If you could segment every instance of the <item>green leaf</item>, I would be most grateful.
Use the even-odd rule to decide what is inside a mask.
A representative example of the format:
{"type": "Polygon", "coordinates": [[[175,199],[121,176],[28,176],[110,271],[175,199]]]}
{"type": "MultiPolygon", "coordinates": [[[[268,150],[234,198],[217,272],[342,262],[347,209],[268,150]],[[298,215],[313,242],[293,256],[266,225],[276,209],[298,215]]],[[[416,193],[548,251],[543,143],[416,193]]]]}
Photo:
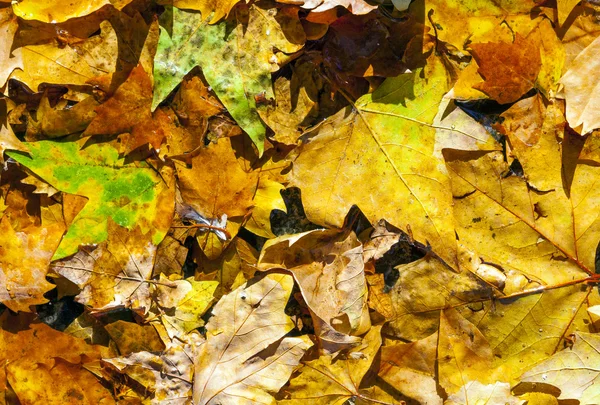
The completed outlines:
{"type": "Polygon", "coordinates": [[[172,169],[165,169],[159,177],[156,171],[143,163],[126,164],[115,148],[106,144],[93,144],[81,149],[77,142],[41,141],[30,143],[24,143],[30,151],[29,155],[19,152],[6,152],[10,157],[28,168],[44,180],[60,191],[87,197],[88,201],[82,210],[77,214],[54,255],[53,260],[60,259],[77,252],[79,245],[99,243],[108,238],[107,221],[109,217],[119,225],[132,229],[135,225],[139,225],[143,232],[152,231],[152,240],[156,245],[164,238],[171,222],[174,206],[174,188],[165,183],[172,183],[172,169]]]}
{"type": "Polygon", "coordinates": [[[263,96],[269,99],[274,97],[271,79],[271,73],[279,69],[278,60],[274,48],[286,54],[295,52],[302,48],[305,39],[301,25],[297,17],[279,16],[276,7],[268,8],[257,5],[247,6],[243,5],[233,10],[228,19],[215,25],[209,25],[202,17],[200,13],[169,7],[161,17],[161,30],[154,67],[155,89],[152,106],[153,110],[172,91],[188,72],[196,66],[200,66],[207,81],[231,115],[249,136],[262,155],[266,130],[259,116],[255,96],[263,96]]]}

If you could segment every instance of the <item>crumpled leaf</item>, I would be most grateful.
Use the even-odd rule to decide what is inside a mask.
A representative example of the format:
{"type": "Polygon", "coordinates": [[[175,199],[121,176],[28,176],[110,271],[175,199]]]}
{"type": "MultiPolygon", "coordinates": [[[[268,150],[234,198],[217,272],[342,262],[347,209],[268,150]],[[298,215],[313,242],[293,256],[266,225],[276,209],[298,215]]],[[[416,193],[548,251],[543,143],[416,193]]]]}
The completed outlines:
{"type": "Polygon", "coordinates": [[[564,86],[562,91],[559,95],[566,99],[566,117],[570,126],[575,129],[581,127],[581,134],[583,135],[597,128],[600,128],[600,115],[594,106],[600,102],[599,97],[600,76],[599,78],[600,62],[597,56],[600,51],[600,37],[598,37],[582,51],[569,66],[568,70],[560,80],[560,83],[564,86]]]}
{"type": "Polygon", "coordinates": [[[45,280],[46,274],[53,254],[56,249],[65,230],[64,224],[56,223],[47,226],[29,227],[16,232],[8,217],[4,215],[0,221],[0,301],[13,311],[30,311],[30,305],[37,305],[49,302],[43,295],[55,287],[45,280]]]}
{"type": "Polygon", "coordinates": [[[125,164],[123,158],[119,158],[118,153],[112,146],[104,144],[92,144],[81,150],[77,142],[42,141],[33,143],[23,143],[30,149],[30,156],[9,151],[11,157],[31,170],[59,190],[88,197],[89,201],[82,210],[78,213],[54,255],[53,260],[61,259],[76,252],[80,244],[100,243],[108,238],[108,218],[125,227],[132,228],[139,225],[143,233],[151,230],[152,242],[156,245],[162,240],[170,225],[174,207],[174,190],[170,182],[172,178],[172,171],[167,168],[162,169],[160,176],[151,168],[143,164],[125,164]]]}
{"type": "Polygon", "coordinates": [[[576,399],[582,404],[589,404],[596,403],[600,398],[600,390],[598,386],[598,379],[600,375],[597,365],[600,358],[600,338],[596,334],[577,332],[574,337],[573,346],[560,351],[541,363],[526,371],[519,379],[523,382],[537,382],[552,385],[560,389],[559,399],[576,399]]]}
{"type": "Polygon", "coordinates": [[[263,270],[282,268],[291,271],[298,283],[304,299],[308,305],[312,315],[316,334],[320,341],[321,348],[329,354],[356,344],[361,340],[353,336],[361,335],[371,326],[367,306],[367,288],[364,273],[363,250],[354,233],[339,232],[334,230],[315,230],[300,234],[283,236],[267,241],[263,247],[258,265],[263,270]]]}
{"type": "Polygon", "coordinates": [[[361,382],[373,363],[381,345],[381,326],[373,326],[365,336],[362,345],[356,347],[346,354],[335,357],[331,355],[323,355],[316,359],[304,363],[302,367],[298,370],[299,374],[291,379],[289,385],[283,390],[287,398],[277,402],[283,405],[290,405],[310,403],[316,405],[342,405],[351,398],[362,400],[366,403],[372,403],[377,401],[369,401],[369,397],[361,390],[361,382]]]}
{"type": "Polygon", "coordinates": [[[355,105],[339,112],[320,126],[315,135],[299,147],[290,176],[292,185],[299,187],[303,194],[303,202],[308,219],[313,223],[340,228],[350,207],[355,203],[372,223],[382,218],[406,232],[410,223],[414,239],[424,244],[428,243],[438,255],[452,267],[456,266],[456,243],[451,212],[451,200],[448,192],[449,180],[443,166],[434,156],[435,130],[431,124],[446,88],[445,70],[435,58],[425,69],[387,79],[375,92],[361,97],[355,105]],[[313,181],[315,166],[323,173],[318,182],[313,181]],[[395,201],[407,201],[401,207],[395,201]],[[362,181],[366,176],[370,179],[368,183],[362,181]]]}
{"type": "MultiPolygon", "coordinates": [[[[105,359],[101,362],[110,365],[120,372],[128,376],[153,393],[152,403],[167,403],[172,405],[189,403],[192,393],[193,361],[193,344],[187,344],[179,342],[158,353],[152,353],[145,351],[132,353],[127,356],[105,359]]],[[[195,342],[200,343],[201,337],[195,333],[195,342]]]]}
{"type": "Polygon", "coordinates": [[[209,25],[200,13],[186,11],[173,7],[163,14],[161,34],[154,66],[155,84],[154,98],[152,105],[153,110],[163,100],[193,67],[200,66],[208,82],[230,114],[255,143],[260,154],[262,154],[266,130],[258,114],[256,98],[264,97],[268,100],[274,97],[270,75],[279,69],[278,58],[274,52],[274,48],[287,55],[302,49],[305,39],[298,17],[279,11],[267,3],[237,7],[228,19],[215,25],[209,25]],[[268,37],[269,41],[264,41],[263,37],[268,37]],[[202,54],[201,58],[195,55],[202,54]]]}
{"type": "Polygon", "coordinates": [[[194,360],[195,368],[193,402],[200,405],[226,403],[234,405],[254,402],[275,403],[274,399],[269,393],[276,393],[287,380],[305,352],[312,344],[306,336],[294,337],[282,337],[295,326],[290,318],[283,312],[293,286],[293,278],[288,274],[269,274],[251,283],[247,283],[222,298],[212,310],[213,316],[206,326],[207,340],[199,347],[194,360]]]}
{"type": "Polygon", "coordinates": [[[471,51],[479,66],[478,72],[486,81],[482,84],[476,85],[476,87],[501,104],[511,103],[517,100],[529,90],[535,86],[535,82],[541,67],[541,59],[539,50],[533,41],[523,37],[518,32],[512,45],[502,42],[476,43],[470,45],[471,51]]]}
{"type": "Polygon", "coordinates": [[[75,283],[83,291],[76,297],[77,301],[96,310],[104,311],[121,307],[126,307],[146,314],[151,306],[151,277],[156,247],[152,242],[150,231],[144,234],[137,225],[130,231],[109,220],[107,229],[108,237],[106,241],[94,246],[81,246],[79,250],[74,256],[53,264],[53,270],[75,283]]]}

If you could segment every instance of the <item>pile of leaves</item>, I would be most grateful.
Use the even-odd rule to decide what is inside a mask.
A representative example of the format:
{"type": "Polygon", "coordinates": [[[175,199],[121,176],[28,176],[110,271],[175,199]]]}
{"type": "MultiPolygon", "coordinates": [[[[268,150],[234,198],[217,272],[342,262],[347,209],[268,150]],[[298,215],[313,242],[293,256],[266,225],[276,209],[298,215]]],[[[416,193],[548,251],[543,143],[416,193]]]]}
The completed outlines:
{"type": "Polygon", "coordinates": [[[600,4],[591,0],[379,0],[222,0],[0,0],[0,356],[0,404],[437,404],[600,404],[600,251],[600,4]]]}

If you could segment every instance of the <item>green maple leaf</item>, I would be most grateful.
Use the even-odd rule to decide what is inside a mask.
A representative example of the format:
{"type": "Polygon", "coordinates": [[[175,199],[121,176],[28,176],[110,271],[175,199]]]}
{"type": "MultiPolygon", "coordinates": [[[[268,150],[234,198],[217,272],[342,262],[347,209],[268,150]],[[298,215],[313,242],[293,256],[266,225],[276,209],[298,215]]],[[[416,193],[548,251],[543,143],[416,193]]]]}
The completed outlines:
{"type": "Polygon", "coordinates": [[[157,244],[162,240],[169,228],[174,206],[174,191],[163,180],[169,181],[169,173],[162,173],[162,178],[151,168],[143,163],[133,164],[126,164],[114,147],[104,144],[93,144],[81,149],[77,142],[41,141],[25,144],[30,151],[29,156],[21,152],[7,152],[9,156],[29,169],[57,189],[64,192],[87,197],[88,201],[74,219],[53,257],[53,261],[76,253],[80,244],[100,243],[108,238],[107,223],[109,217],[121,226],[131,228],[139,224],[143,232],[152,231],[152,241],[157,244]]]}
{"type": "Polygon", "coordinates": [[[296,52],[302,47],[305,39],[299,20],[287,17],[277,17],[276,8],[262,8],[256,4],[249,7],[238,7],[231,14],[229,18],[215,25],[209,25],[200,13],[169,7],[161,17],[161,31],[154,66],[155,87],[152,107],[153,111],[182,80],[184,76],[196,66],[200,66],[207,81],[231,115],[249,136],[262,154],[266,130],[259,116],[255,97],[263,96],[269,99],[274,97],[270,73],[280,69],[274,52],[275,48],[285,53],[296,52]]]}

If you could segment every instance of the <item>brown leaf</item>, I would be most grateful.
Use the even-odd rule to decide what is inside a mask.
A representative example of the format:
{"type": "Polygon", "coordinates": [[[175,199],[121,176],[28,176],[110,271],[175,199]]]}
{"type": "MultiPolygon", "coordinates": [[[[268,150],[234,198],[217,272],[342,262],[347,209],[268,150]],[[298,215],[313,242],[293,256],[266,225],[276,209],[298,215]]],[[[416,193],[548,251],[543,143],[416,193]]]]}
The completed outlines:
{"type": "Polygon", "coordinates": [[[501,104],[511,103],[517,100],[530,89],[534,87],[537,76],[540,70],[541,64],[540,52],[535,43],[517,33],[512,44],[502,42],[498,43],[489,42],[470,45],[471,51],[479,66],[478,71],[485,80],[483,84],[477,85],[476,87],[501,104]]]}
{"type": "Polygon", "coordinates": [[[83,291],[76,297],[77,301],[94,309],[103,311],[121,307],[127,307],[144,314],[150,309],[151,301],[150,295],[152,282],[150,280],[156,247],[151,241],[150,233],[143,234],[138,226],[132,232],[109,220],[108,227],[108,240],[95,246],[82,246],[74,256],[57,262],[53,265],[53,270],[77,284],[83,291]]]}
{"type": "Polygon", "coordinates": [[[370,325],[366,300],[367,296],[367,288],[364,273],[363,250],[354,233],[318,230],[301,234],[284,236],[267,241],[261,253],[258,266],[262,269],[284,268],[290,270],[299,284],[301,292],[311,311],[316,333],[325,352],[332,353],[344,348],[350,347],[358,343],[359,339],[354,337],[363,333],[369,329],[370,325]]]}

